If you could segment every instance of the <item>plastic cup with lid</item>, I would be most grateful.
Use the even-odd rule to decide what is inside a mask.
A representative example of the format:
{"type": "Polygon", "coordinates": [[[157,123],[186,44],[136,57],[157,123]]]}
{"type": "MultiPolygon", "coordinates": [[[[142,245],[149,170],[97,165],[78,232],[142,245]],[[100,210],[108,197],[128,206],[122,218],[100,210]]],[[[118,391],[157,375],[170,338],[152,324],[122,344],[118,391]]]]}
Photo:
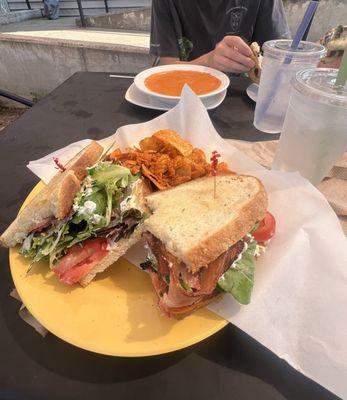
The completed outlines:
{"type": "Polygon", "coordinates": [[[290,171],[296,171],[316,185],[327,175],[333,166],[342,156],[347,149],[347,84],[343,87],[336,87],[337,69],[305,69],[297,73],[292,83],[292,91],[281,135],[272,168],[277,170],[290,171]]]}
{"type": "Polygon", "coordinates": [[[258,130],[269,133],[276,133],[281,132],[288,104],[291,89],[290,82],[297,72],[303,68],[316,67],[319,61],[326,53],[325,47],[319,44],[305,41],[301,41],[296,49],[291,49],[292,40],[283,39],[278,40],[272,40],[264,43],[263,48],[263,55],[262,70],[259,87],[254,118],[254,125],[258,130]]]}

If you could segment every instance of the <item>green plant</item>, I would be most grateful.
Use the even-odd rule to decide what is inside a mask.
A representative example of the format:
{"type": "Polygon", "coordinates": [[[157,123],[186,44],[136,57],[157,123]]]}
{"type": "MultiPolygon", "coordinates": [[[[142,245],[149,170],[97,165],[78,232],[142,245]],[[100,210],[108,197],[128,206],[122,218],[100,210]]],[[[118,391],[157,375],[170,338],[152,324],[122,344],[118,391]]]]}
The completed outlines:
{"type": "Polygon", "coordinates": [[[45,93],[41,92],[30,92],[30,93],[32,97],[32,101],[35,103],[36,103],[43,99],[46,95],[45,93]]]}

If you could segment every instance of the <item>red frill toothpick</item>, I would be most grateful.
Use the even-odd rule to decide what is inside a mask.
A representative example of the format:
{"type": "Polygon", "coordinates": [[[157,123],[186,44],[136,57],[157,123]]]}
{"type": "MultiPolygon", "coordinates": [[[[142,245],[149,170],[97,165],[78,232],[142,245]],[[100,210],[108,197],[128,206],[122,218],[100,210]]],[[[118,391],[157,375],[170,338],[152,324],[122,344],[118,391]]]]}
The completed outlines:
{"type": "Polygon", "coordinates": [[[60,171],[60,172],[64,172],[66,169],[60,162],[58,158],[57,157],[53,157],[53,160],[56,165],[56,167],[54,167],[60,171]]]}
{"type": "Polygon", "coordinates": [[[214,198],[216,198],[216,176],[218,172],[218,158],[222,156],[216,151],[213,151],[210,159],[211,163],[211,172],[214,177],[214,198]]]}

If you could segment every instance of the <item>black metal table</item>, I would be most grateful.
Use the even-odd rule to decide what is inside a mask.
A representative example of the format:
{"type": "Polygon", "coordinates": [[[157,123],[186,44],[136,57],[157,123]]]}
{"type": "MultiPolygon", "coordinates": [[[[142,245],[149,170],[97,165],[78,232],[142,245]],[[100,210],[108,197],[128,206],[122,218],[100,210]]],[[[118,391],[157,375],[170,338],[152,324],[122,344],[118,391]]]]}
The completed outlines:
{"type": "MultiPolygon", "coordinates": [[[[44,339],[18,317],[19,302],[9,297],[13,284],[9,271],[7,250],[0,249],[0,399],[139,399],[200,399],[267,399],[332,399],[336,398],[325,389],[301,375],[254,340],[231,324],[207,340],[186,349],[162,356],[131,359],[103,356],[76,348],[50,334],[44,339]]],[[[142,109],[127,103],[124,99],[125,90],[131,82],[127,79],[109,78],[109,74],[81,72],[74,75],[0,134],[0,233],[15,216],[21,204],[38,179],[25,166],[30,161],[79,139],[88,138],[99,139],[114,132],[119,126],[132,123],[143,122],[157,116],[159,112],[142,109]]],[[[275,137],[259,133],[252,125],[253,105],[244,92],[248,82],[242,78],[233,80],[225,102],[210,114],[213,122],[222,137],[250,140],[267,140],[275,137]]]]}

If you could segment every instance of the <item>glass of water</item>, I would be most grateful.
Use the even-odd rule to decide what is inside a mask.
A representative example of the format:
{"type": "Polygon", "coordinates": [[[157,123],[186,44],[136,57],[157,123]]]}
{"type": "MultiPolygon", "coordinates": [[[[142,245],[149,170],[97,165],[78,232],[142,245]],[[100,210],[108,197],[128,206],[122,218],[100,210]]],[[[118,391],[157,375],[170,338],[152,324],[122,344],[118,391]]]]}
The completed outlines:
{"type": "Polygon", "coordinates": [[[343,154],[347,149],[347,84],[343,87],[335,87],[338,69],[304,69],[296,74],[292,84],[293,88],[289,102],[288,108],[272,169],[288,171],[297,171],[314,185],[319,183],[328,173],[336,161],[341,158],[343,154]]]}
{"type": "Polygon", "coordinates": [[[315,67],[319,61],[326,53],[325,47],[319,44],[309,42],[301,41],[297,49],[294,50],[290,48],[292,41],[282,39],[265,42],[263,46],[263,52],[264,56],[262,66],[262,70],[256,105],[254,119],[254,126],[259,130],[268,133],[276,133],[281,132],[288,104],[291,88],[290,83],[292,79],[299,70],[310,67],[315,67]]]}

